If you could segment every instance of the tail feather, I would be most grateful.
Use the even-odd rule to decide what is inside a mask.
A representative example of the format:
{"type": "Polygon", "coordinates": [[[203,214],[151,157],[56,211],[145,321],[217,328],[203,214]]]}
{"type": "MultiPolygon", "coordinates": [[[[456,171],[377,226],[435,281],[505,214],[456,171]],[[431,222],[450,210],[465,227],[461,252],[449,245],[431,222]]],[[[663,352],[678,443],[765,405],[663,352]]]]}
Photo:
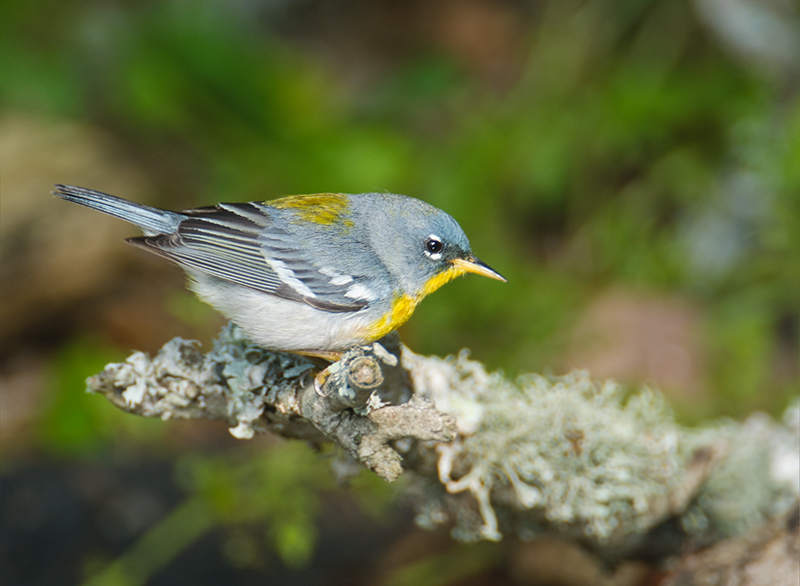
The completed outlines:
{"type": "Polygon", "coordinates": [[[139,227],[148,236],[176,232],[180,223],[188,217],[175,212],[162,210],[133,202],[114,196],[100,192],[75,186],[56,184],[53,194],[63,199],[89,207],[127,221],[139,227]]]}

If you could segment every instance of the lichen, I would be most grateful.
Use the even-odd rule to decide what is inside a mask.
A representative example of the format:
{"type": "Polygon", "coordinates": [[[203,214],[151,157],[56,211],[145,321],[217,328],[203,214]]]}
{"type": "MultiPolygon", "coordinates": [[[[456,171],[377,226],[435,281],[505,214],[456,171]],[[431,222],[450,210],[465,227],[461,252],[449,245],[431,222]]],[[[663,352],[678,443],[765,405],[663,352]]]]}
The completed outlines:
{"type": "Polygon", "coordinates": [[[704,485],[682,519],[684,530],[691,534],[699,534],[706,540],[715,540],[740,534],[788,511],[796,505],[800,493],[800,402],[796,401],[784,411],[783,425],[762,413],[752,414],[745,422],[725,421],[708,425],[698,430],[685,430],[686,442],[700,445],[721,437],[728,445],[728,455],[704,485]]]}
{"type": "Polygon", "coordinates": [[[584,372],[575,372],[563,377],[523,376],[513,383],[497,373],[489,374],[465,353],[447,360],[414,356],[415,387],[418,393],[428,394],[440,409],[456,417],[461,434],[456,443],[439,446],[439,477],[451,495],[467,490],[477,499],[483,523],[474,537],[497,539],[501,536],[491,498],[523,509],[540,510],[546,523],[601,541],[624,534],[642,532],[654,524],[656,512],[650,506],[655,497],[666,495],[677,482],[688,454],[680,444],[678,429],[659,394],[646,388],[629,397],[623,388],[612,382],[596,383],[584,372]],[[428,361],[428,369],[421,366],[420,361],[428,361]]]}
{"type": "Polygon", "coordinates": [[[139,415],[165,419],[202,417],[226,420],[234,437],[247,440],[265,429],[261,420],[265,406],[285,384],[287,380],[297,379],[315,366],[299,355],[267,352],[251,343],[237,326],[228,324],[214,342],[212,350],[204,355],[200,352],[198,342],[175,338],[164,345],[155,357],[151,358],[146,353],[134,352],[124,363],[108,364],[103,374],[89,379],[88,386],[92,392],[101,388],[121,389],[118,393],[104,392],[115,404],[139,415]]]}
{"type": "MultiPolygon", "coordinates": [[[[549,533],[573,537],[601,548],[635,547],[640,537],[670,516],[681,515],[686,532],[707,539],[734,534],[787,510],[798,500],[798,488],[792,488],[792,464],[800,459],[797,432],[760,414],[743,423],[727,422],[693,430],[678,426],[660,393],[646,387],[631,393],[613,382],[595,383],[586,372],[577,371],[561,377],[525,375],[512,382],[499,373],[487,373],[480,363],[469,360],[467,352],[445,359],[404,353],[404,364],[412,374],[415,392],[433,400],[437,408],[455,417],[460,433],[455,442],[437,446],[439,480],[447,492],[423,481],[424,506],[418,507],[417,521],[422,527],[454,521],[453,534],[462,540],[497,539],[510,531],[527,538],[549,533]],[[464,492],[474,497],[477,508],[461,497],[464,492]]],[[[787,421],[799,419],[796,406],[787,417],[787,421]]]]}
{"type": "MultiPolygon", "coordinates": [[[[647,387],[631,392],[612,382],[597,382],[580,370],[561,377],[528,374],[512,381],[461,354],[446,359],[418,356],[392,339],[349,350],[339,362],[324,369],[300,356],[264,350],[252,344],[236,326],[227,326],[206,355],[198,351],[198,343],[175,338],[152,359],[137,351],[125,363],[108,365],[105,371],[89,380],[89,386],[126,411],[150,417],[224,419],[234,436],[245,439],[268,431],[313,442],[333,441],[353,458],[389,481],[408,469],[415,473],[407,488],[419,525],[429,528],[448,523],[456,540],[497,540],[512,533],[524,538],[546,535],[578,540],[612,557],[651,547],[667,520],[696,545],[738,534],[788,512],[800,498],[800,401],[789,408],[782,424],[758,413],[742,423],[721,420],[693,430],[677,425],[661,394],[647,387]]],[[[655,551],[666,551],[666,542],[658,542],[655,551]]]]}

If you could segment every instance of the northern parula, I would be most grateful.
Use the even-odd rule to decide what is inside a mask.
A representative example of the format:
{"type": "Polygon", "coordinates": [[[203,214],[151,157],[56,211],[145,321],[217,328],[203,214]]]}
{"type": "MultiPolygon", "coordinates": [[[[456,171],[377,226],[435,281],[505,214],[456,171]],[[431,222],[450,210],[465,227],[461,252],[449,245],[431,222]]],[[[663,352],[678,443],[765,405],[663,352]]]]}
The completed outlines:
{"type": "Polygon", "coordinates": [[[53,194],[136,224],[145,234],[126,241],[172,260],[186,271],[192,291],[242,328],[254,342],[266,348],[334,358],[352,346],[375,341],[405,323],[423,298],[456,277],[466,273],[475,273],[505,282],[505,278],[474,256],[462,228],[450,215],[426,203],[407,196],[386,193],[298,195],[266,202],[226,203],[179,212],[160,210],[86,188],[57,184],[53,194]]]}

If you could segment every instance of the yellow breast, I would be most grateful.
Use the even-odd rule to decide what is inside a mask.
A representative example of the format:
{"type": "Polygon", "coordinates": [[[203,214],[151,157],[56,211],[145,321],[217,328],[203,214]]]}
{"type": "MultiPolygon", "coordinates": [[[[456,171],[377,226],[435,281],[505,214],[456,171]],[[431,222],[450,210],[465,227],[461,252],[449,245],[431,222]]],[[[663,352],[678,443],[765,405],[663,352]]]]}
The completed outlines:
{"type": "Polygon", "coordinates": [[[428,280],[420,292],[416,295],[401,294],[396,296],[393,301],[389,312],[369,325],[367,329],[367,335],[370,341],[376,340],[395,330],[408,321],[417,306],[425,296],[435,291],[443,285],[466,272],[458,266],[451,267],[428,280]]]}

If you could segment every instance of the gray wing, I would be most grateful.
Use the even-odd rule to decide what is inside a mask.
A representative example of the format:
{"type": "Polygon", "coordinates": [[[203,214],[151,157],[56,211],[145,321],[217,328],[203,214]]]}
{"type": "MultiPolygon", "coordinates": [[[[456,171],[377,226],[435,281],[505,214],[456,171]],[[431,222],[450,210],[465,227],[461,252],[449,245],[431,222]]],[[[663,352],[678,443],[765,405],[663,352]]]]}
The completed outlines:
{"type": "Polygon", "coordinates": [[[337,312],[356,311],[366,306],[368,302],[346,296],[357,277],[350,275],[336,275],[315,265],[308,251],[301,248],[287,231],[280,228],[270,217],[268,207],[258,203],[236,203],[195,209],[182,212],[186,217],[174,233],[128,239],[128,241],[165,257],[184,267],[197,271],[262,292],[305,303],[326,311],[337,312]]]}

